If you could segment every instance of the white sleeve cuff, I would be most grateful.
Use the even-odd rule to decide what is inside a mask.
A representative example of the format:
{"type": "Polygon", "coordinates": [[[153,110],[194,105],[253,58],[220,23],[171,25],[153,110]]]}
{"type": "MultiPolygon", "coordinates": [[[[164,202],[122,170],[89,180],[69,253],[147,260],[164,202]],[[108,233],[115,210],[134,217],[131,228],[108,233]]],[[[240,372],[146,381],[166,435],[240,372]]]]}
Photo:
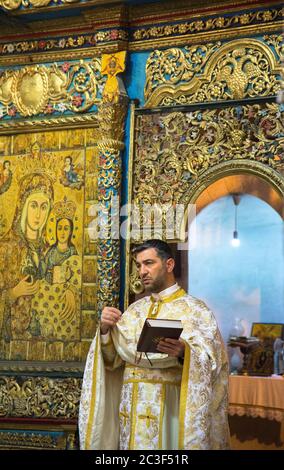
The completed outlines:
{"type": "Polygon", "coordinates": [[[102,344],[106,344],[109,343],[110,339],[110,334],[109,330],[106,334],[102,334],[101,332],[101,342],[102,344]]]}

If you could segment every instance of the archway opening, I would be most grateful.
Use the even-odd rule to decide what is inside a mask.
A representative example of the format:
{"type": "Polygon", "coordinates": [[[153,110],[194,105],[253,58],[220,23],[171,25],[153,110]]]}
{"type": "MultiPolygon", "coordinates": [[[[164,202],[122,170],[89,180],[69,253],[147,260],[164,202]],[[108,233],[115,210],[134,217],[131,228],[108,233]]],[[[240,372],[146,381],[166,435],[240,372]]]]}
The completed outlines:
{"type": "Polygon", "coordinates": [[[263,200],[278,212],[281,217],[284,217],[284,209],[283,196],[270,184],[265,180],[252,174],[236,174],[224,177],[210,184],[199,196],[196,201],[196,212],[199,213],[203,208],[224,196],[232,194],[249,194],[263,200]]]}
{"type": "Polygon", "coordinates": [[[216,181],[205,189],[196,201],[197,209],[195,243],[188,252],[188,290],[191,295],[203,299],[214,312],[224,339],[226,341],[234,324],[240,319],[244,335],[249,335],[252,322],[283,322],[284,312],[284,249],[283,198],[269,183],[254,175],[232,175],[216,181]],[[241,242],[239,248],[234,248],[231,243],[234,228],[235,216],[233,193],[241,196],[238,208],[238,229],[241,242]]]}

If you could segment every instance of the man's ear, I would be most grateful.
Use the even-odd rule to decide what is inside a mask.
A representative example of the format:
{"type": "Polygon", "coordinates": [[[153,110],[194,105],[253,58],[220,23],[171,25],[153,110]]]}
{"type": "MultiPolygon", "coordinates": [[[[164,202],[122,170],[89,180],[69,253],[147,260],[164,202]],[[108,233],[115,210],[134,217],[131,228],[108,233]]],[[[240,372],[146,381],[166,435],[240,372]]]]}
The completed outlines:
{"type": "Polygon", "coordinates": [[[175,266],[175,262],[173,258],[168,258],[166,262],[167,270],[169,273],[172,272],[173,272],[175,266]]]}

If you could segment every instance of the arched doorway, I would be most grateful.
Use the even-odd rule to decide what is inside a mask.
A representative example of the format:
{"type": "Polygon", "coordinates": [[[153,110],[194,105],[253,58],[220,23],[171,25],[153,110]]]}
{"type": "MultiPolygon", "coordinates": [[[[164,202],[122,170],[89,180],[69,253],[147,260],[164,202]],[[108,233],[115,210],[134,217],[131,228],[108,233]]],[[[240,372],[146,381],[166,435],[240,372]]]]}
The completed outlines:
{"type": "MultiPolygon", "coordinates": [[[[225,168],[211,174],[207,171],[208,180],[196,181],[194,193],[192,190],[190,201],[195,203],[196,210],[194,246],[190,246],[190,237],[188,249],[183,251],[180,257],[181,265],[181,284],[194,296],[203,299],[214,312],[223,336],[227,340],[231,329],[238,318],[242,320],[243,334],[250,335],[252,322],[274,322],[279,323],[283,322],[284,302],[283,296],[284,286],[284,262],[283,218],[284,214],[283,187],[283,177],[273,170],[258,165],[251,171],[244,171],[244,168],[225,168]],[[241,207],[246,224],[242,234],[246,233],[248,243],[244,243],[238,252],[230,246],[234,225],[234,213],[233,194],[238,194],[242,200],[241,207]],[[199,230],[198,219],[203,225],[204,232],[199,230]],[[223,236],[229,229],[230,237],[223,236]],[[229,218],[232,218],[227,228],[229,218]],[[216,213],[214,206],[218,208],[216,213]]],[[[248,162],[240,162],[242,166],[248,162]]]]}
{"type": "MultiPolygon", "coordinates": [[[[259,197],[246,193],[242,193],[239,198],[237,224],[240,246],[233,246],[232,242],[235,225],[235,208],[233,198],[230,194],[216,198],[199,211],[196,218],[196,237],[195,245],[189,250],[188,284],[188,290],[190,294],[205,301],[214,312],[224,339],[226,342],[234,325],[241,320],[243,331],[239,334],[250,336],[252,322],[281,323],[283,319],[284,305],[283,293],[284,289],[284,262],[283,219],[273,207],[259,197]]],[[[216,196],[217,192],[212,193],[216,196]]]]}
{"type": "MultiPolygon", "coordinates": [[[[195,211],[197,215],[202,209],[215,200],[221,197],[235,193],[254,195],[266,202],[284,219],[284,178],[282,174],[262,163],[253,161],[243,160],[233,160],[216,165],[201,174],[195,182],[190,187],[186,188],[180,202],[186,209],[190,204],[195,206],[195,211]]],[[[177,259],[178,269],[177,280],[186,290],[188,286],[188,265],[191,247],[190,246],[190,239],[187,246],[183,244],[182,252],[177,251],[177,259]]],[[[186,211],[185,218],[190,213],[186,211]]]]}
{"type": "Polygon", "coordinates": [[[259,198],[268,204],[278,212],[280,216],[284,217],[284,208],[283,197],[268,181],[253,174],[234,174],[217,180],[205,189],[196,200],[196,210],[198,214],[202,209],[216,200],[230,194],[249,194],[259,198]]]}

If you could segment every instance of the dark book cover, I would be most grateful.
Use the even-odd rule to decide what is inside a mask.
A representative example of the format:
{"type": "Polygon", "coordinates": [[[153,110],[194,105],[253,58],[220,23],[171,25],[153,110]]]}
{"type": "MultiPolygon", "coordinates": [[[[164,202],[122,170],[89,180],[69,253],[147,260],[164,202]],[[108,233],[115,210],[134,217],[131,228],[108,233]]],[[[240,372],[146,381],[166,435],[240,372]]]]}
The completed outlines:
{"type": "Polygon", "coordinates": [[[140,352],[152,353],[158,352],[156,348],[160,340],[166,338],[179,339],[181,333],[183,329],[181,321],[179,320],[158,319],[152,318],[146,318],[145,322],[143,326],[137,346],[137,351],[140,352]]]}

